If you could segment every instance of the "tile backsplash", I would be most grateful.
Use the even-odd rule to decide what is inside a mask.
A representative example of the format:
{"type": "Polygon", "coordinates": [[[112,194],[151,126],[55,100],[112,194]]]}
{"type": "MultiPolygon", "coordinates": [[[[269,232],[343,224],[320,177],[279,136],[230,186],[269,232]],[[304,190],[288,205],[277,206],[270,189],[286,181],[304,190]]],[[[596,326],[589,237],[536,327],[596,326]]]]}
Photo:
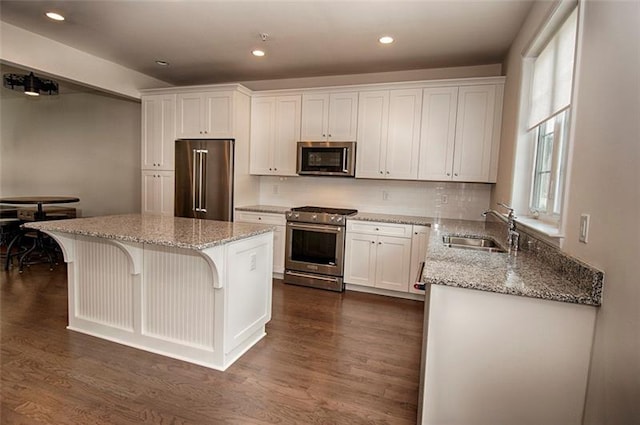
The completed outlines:
{"type": "Polygon", "coordinates": [[[262,176],[260,183],[260,204],[269,205],[293,206],[314,205],[343,208],[355,208],[364,212],[426,216],[440,218],[476,220],[485,220],[480,214],[489,208],[492,184],[470,183],[402,181],[393,181],[323,177],[280,177],[262,176]]]}

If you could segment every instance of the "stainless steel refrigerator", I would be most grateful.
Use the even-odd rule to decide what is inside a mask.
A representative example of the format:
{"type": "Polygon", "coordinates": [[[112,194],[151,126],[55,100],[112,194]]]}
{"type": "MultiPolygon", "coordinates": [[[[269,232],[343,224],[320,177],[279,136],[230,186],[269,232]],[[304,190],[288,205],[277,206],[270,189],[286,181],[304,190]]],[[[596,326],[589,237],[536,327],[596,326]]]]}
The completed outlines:
{"type": "Polygon", "coordinates": [[[175,216],[227,221],[233,221],[234,140],[192,140],[178,139],[175,144],[175,216]]]}

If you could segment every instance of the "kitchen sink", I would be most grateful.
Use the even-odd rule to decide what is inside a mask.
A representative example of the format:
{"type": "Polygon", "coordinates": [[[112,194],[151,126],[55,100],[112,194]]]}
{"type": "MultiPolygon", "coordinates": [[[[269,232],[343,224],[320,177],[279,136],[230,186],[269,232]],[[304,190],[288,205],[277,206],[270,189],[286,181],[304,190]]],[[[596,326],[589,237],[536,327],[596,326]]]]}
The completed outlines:
{"type": "Polygon", "coordinates": [[[468,236],[469,237],[455,236],[443,236],[443,242],[446,246],[454,248],[460,248],[478,250],[489,252],[505,252],[494,240],[489,238],[468,236]]]}

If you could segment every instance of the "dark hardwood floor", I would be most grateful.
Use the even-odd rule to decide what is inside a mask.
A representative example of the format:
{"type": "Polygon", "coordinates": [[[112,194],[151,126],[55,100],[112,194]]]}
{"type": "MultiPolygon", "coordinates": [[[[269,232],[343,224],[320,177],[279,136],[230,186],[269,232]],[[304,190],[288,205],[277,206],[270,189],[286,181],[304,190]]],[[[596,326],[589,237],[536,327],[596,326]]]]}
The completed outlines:
{"type": "Polygon", "coordinates": [[[51,273],[46,265],[34,265],[20,275],[15,268],[1,274],[1,386],[0,423],[4,425],[29,424],[321,424],[416,424],[423,303],[352,292],[342,294],[286,285],[274,280],[273,317],[267,328],[267,335],[224,373],[146,352],[67,330],[67,298],[65,265],[60,265],[51,273]]]}

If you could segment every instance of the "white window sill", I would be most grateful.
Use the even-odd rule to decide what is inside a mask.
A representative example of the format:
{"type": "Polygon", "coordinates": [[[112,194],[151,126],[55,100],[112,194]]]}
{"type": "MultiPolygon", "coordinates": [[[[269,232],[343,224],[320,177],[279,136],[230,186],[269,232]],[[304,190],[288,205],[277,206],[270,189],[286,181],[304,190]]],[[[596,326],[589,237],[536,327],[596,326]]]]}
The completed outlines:
{"type": "Polygon", "coordinates": [[[549,238],[556,239],[561,239],[565,237],[565,236],[560,230],[557,225],[541,221],[537,219],[529,217],[517,217],[515,220],[517,224],[521,224],[525,227],[535,231],[549,238]]]}

